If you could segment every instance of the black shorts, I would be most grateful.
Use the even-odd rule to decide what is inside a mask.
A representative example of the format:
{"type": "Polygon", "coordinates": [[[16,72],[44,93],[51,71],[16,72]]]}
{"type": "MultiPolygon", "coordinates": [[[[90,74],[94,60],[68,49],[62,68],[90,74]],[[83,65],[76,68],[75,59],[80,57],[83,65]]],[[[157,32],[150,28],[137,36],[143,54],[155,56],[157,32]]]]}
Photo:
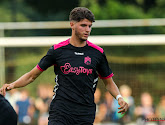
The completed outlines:
{"type": "Polygon", "coordinates": [[[49,121],[48,125],[93,125],[93,124],[95,117],[95,109],[96,109],[95,105],[89,106],[85,105],[85,106],[80,104],[74,103],[66,100],[66,99],[57,98],[53,100],[52,101],[50,105],[49,116],[49,121]]]}
{"type": "Polygon", "coordinates": [[[0,94],[0,125],[17,125],[17,115],[15,111],[8,101],[0,94]]]}

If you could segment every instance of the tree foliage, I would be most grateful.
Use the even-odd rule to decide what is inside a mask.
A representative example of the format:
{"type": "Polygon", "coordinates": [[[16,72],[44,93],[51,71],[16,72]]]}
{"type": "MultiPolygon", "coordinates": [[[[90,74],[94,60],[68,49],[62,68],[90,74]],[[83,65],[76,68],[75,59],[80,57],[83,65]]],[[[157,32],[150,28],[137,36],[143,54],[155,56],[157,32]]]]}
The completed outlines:
{"type": "Polygon", "coordinates": [[[164,17],[165,15],[163,9],[164,11],[164,7],[165,3],[164,0],[125,0],[127,1],[119,0],[68,0],[70,1],[64,0],[57,1],[51,0],[46,0],[48,1],[42,0],[13,0],[9,1],[1,0],[0,3],[0,12],[1,16],[0,21],[2,22],[15,20],[11,18],[13,18],[15,15],[16,21],[25,21],[29,20],[33,21],[64,20],[68,20],[68,17],[69,13],[74,7],[79,6],[83,6],[87,7],[93,11],[96,17],[96,19],[126,19],[143,18],[160,17],[164,17]]]}
{"type": "Polygon", "coordinates": [[[78,6],[78,1],[76,0],[48,0],[44,1],[46,0],[25,0],[26,3],[30,6],[37,12],[39,17],[43,19],[41,20],[48,20],[46,21],[51,20],[51,21],[54,20],[68,20],[68,16],[72,8],[75,8],[73,7],[78,6]]]}
{"type": "MultiPolygon", "coordinates": [[[[29,18],[27,16],[22,10],[28,10],[28,6],[27,8],[24,3],[22,2],[24,1],[21,1],[17,3],[14,2],[14,3],[11,1],[1,1],[0,4],[0,15],[1,19],[0,17],[0,22],[11,22],[20,21],[18,22],[25,21],[29,21],[29,18]]],[[[28,13],[30,13],[29,11],[28,13]]]]}
{"type": "Polygon", "coordinates": [[[152,17],[161,18],[165,18],[165,12],[164,14],[165,10],[165,1],[163,0],[156,0],[156,6],[155,6],[152,8],[151,8],[149,12],[154,16],[152,17]]]}
{"type": "Polygon", "coordinates": [[[142,18],[146,18],[150,17],[149,15],[144,13],[142,9],[139,7],[137,7],[133,5],[127,4],[123,4],[118,1],[112,0],[106,0],[104,4],[102,5],[101,5],[95,0],[87,1],[89,0],[83,0],[85,1],[80,1],[80,5],[83,6],[85,6],[92,10],[92,11],[95,15],[96,19],[133,19],[142,18]]]}

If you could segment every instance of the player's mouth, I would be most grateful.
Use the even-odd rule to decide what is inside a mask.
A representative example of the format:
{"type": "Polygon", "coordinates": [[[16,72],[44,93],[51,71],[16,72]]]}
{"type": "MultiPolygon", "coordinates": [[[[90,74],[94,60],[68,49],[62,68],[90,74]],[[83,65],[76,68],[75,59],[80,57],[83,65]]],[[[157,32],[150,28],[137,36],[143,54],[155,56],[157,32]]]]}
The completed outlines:
{"type": "Polygon", "coordinates": [[[84,37],[88,37],[90,35],[88,34],[84,34],[84,37]]]}

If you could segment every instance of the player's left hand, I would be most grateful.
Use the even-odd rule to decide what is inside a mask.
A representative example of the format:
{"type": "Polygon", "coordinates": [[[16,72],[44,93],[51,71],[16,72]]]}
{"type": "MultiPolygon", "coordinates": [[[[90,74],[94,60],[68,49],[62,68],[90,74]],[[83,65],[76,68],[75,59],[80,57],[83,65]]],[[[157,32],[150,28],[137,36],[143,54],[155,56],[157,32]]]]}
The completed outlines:
{"type": "Polygon", "coordinates": [[[127,111],[129,106],[128,105],[124,100],[123,98],[119,98],[118,100],[118,104],[121,106],[117,109],[121,109],[117,112],[123,114],[127,111]]]}

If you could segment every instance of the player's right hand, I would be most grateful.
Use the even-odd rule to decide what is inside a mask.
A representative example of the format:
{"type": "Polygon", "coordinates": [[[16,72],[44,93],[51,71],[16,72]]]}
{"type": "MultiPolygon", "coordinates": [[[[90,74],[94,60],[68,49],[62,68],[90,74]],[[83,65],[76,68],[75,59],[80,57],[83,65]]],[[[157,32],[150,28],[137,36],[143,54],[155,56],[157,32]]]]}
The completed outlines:
{"type": "Polygon", "coordinates": [[[4,97],[6,95],[6,91],[8,91],[14,88],[14,85],[12,84],[4,84],[0,89],[0,95],[1,93],[4,97]]]}

